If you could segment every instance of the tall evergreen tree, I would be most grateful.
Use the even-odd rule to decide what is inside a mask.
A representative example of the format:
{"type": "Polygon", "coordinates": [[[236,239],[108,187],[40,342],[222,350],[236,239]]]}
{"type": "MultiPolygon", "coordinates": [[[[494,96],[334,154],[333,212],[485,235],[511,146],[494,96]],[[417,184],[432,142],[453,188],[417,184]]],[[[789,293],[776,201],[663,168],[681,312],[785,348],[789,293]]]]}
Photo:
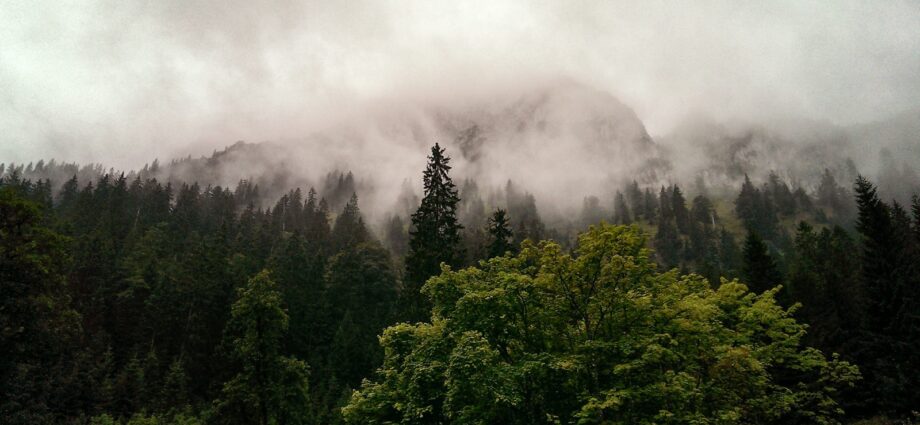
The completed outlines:
{"type": "Polygon", "coordinates": [[[408,233],[403,218],[398,214],[392,216],[387,222],[385,233],[385,242],[388,249],[397,257],[404,257],[408,252],[408,233]]]}
{"type": "Polygon", "coordinates": [[[237,301],[233,305],[231,317],[226,330],[227,343],[237,364],[237,373],[223,385],[222,397],[215,402],[218,420],[225,423],[249,423],[262,425],[277,424],[305,424],[309,418],[309,401],[306,364],[302,361],[284,355],[282,345],[288,326],[288,317],[282,306],[282,298],[267,270],[250,279],[245,288],[239,288],[237,301]]]}
{"type": "Polygon", "coordinates": [[[759,234],[754,231],[749,231],[745,240],[742,255],[743,259],[741,272],[743,280],[751,289],[753,292],[758,293],[768,290],[782,283],[782,278],[775,261],[769,252],[768,247],[759,234]]]}
{"type": "Polygon", "coordinates": [[[747,174],[746,174],[739,194],[735,201],[735,215],[744,222],[748,227],[752,227],[752,223],[756,222],[756,217],[758,213],[759,201],[759,192],[752,182],[747,174]]]}
{"type": "Polygon", "coordinates": [[[728,278],[738,277],[740,269],[740,259],[739,250],[734,235],[723,227],[719,232],[719,255],[720,267],[722,275],[728,278]]]}
{"type": "Polygon", "coordinates": [[[916,332],[918,320],[916,313],[920,308],[920,302],[912,296],[916,290],[916,277],[914,261],[906,254],[911,251],[909,237],[905,233],[910,231],[906,212],[899,206],[890,207],[879,199],[876,187],[863,176],[858,176],[855,185],[855,189],[858,211],[856,226],[862,245],[861,275],[863,288],[866,294],[866,334],[863,340],[867,346],[862,352],[861,363],[872,391],[866,394],[866,402],[875,409],[903,413],[920,403],[920,398],[910,388],[916,385],[920,377],[915,368],[903,369],[904,365],[917,364],[918,360],[916,345],[920,339],[916,332]]]}
{"type": "Polygon", "coordinates": [[[654,246],[658,256],[659,261],[659,265],[666,269],[677,267],[680,262],[680,253],[682,245],[677,228],[674,223],[673,218],[666,218],[663,216],[659,219],[657,232],[655,236],[654,246]]]}
{"type": "Polygon", "coordinates": [[[618,224],[631,224],[632,220],[629,207],[625,197],[619,190],[615,195],[614,208],[614,222],[618,224]]]}
{"type": "Polygon", "coordinates": [[[408,318],[416,320],[424,319],[428,310],[428,303],[419,291],[428,278],[440,273],[440,263],[456,266],[463,259],[460,233],[462,226],[459,222],[456,215],[459,199],[457,190],[449,175],[449,164],[450,158],[444,155],[445,149],[436,144],[432,147],[427,167],[423,174],[424,196],[418,209],[412,216],[412,228],[410,232],[409,252],[406,258],[407,272],[404,293],[408,318]]]}
{"type": "Polygon", "coordinates": [[[496,209],[489,221],[488,231],[491,238],[488,249],[489,257],[501,256],[508,252],[514,253],[514,246],[512,242],[513,238],[513,233],[510,227],[510,223],[506,215],[505,209],[496,209]]]}
{"type": "Polygon", "coordinates": [[[632,213],[634,219],[638,220],[643,213],[644,203],[643,193],[639,187],[638,183],[634,180],[627,186],[626,192],[626,196],[629,208],[632,213]]]}
{"type": "Polygon", "coordinates": [[[678,185],[675,184],[671,189],[671,198],[672,210],[677,228],[681,234],[688,234],[690,229],[690,221],[689,212],[686,205],[686,201],[681,190],[678,185]]]}
{"type": "Polygon", "coordinates": [[[643,199],[643,216],[648,222],[653,223],[657,219],[658,213],[658,203],[654,195],[649,188],[646,188],[643,199]]]}
{"type": "Polygon", "coordinates": [[[344,207],[342,212],[337,218],[331,234],[331,238],[334,250],[339,251],[351,246],[368,241],[370,237],[369,233],[365,225],[358,206],[358,199],[356,194],[353,192],[351,197],[344,207]]]}
{"type": "Polygon", "coordinates": [[[4,423],[15,424],[48,423],[59,422],[60,406],[55,406],[54,400],[61,395],[64,373],[70,345],[78,335],[79,317],[71,307],[64,278],[67,268],[66,239],[43,225],[39,205],[22,198],[15,187],[0,187],[0,294],[0,402],[0,415],[4,423]]]}

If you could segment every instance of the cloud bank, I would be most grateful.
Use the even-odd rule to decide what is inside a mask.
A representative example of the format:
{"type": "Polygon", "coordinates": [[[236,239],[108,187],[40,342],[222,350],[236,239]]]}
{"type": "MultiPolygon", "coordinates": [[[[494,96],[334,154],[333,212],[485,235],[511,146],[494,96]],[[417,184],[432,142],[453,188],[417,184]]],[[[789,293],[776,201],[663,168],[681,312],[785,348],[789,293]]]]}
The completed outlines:
{"type": "Polygon", "coordinates": [[[565,76],[610,93],[634,109],[653,136],[668,132],[688,115],[701,114],[720,120],[736,119],[761,121],[794,117],[843,125],[870,122],[919,106],[920,83],[920,4],[914,1],[868,2],[642,2],[386,2],[118,1],[57,2],[9,0],[0,5],[0,161],[27,161],[39,158],[100,162],[119,167],[136,167],[152,159],[205,153],[236,141],[297,140],[374,105],[434,99],[439,103],[471,96],[479,98],[503,87],[565,76]]]}

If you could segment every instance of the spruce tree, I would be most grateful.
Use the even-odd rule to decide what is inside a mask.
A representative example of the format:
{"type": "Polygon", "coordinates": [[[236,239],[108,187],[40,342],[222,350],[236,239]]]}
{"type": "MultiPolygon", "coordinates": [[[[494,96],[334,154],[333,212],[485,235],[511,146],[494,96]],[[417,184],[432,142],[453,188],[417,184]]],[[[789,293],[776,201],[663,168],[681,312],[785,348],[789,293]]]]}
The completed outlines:
{"type": "Polygon", "coordinates": [[[742,254],[743,258],[742,269],[741,271],[743,280],[753,292],[760,293],[781,284],[782,282],[782,277],[773,258],[770,254],[766,244],[756,231],[749,231],[745,240],[742,254]]]}
{"type": "Polygon", "coordinates": [[[12,424],[55,423],[56,397],[66,396],[62,371],[66,370],[70,344],[77,341],[79,329],[79,316],[71,307],[65,279],[69,261],[66,249],[68,240],[42,225],[42,212],[38,205],[23,198],[15,187],[0,187],[0,388],[0,417],[2,422],[12,424]]]}
{"type": "Polygon", "coordinates": [[[331,239],[335,250],[340,251],[346,248],[368,241],[370,237],[360,212],[357,195],[353,193],[350,199],[346,204],[342,212],[337,218],[331,234],[331,239]]]}
{"type": "Polygon", "coordinates": [[[617,191],[615,198],[614,209],[614,222],[618,224],[631,224],[632,222],[630,211],[629,207],[626,200],[624,196],[621,192],[617,191]]]}
{"type": "Polygon", "coordinates": [[[736,216],[744,222],[749,228],[754,227],[752,223],[755,223],[758,212],[759,200],[759,192],[753,184],[746,173],[745,178],[738,196],[735,202],[735,210],[736,216]]]}
{"type": "Polygon", "coordinates": [[[658,229],[655,237],[654,246],[657,253],[660,264],[664,269],[670,269],[678,266],[680,261],[680,253],[682,245],[677,228],[674,223],[673,218],[665,218],[663,215],[658,222],[658,229]]]}
{"type": "Polygon", "coordinates": [[[688,234],[690,229],[690,223],[689,212],[686,206],[686,201],[679,186],[675,184],[671,190],[671,197],[672,209],[676,225],[681,234],[688,234]]]}
{"type": "Polygon", "coordinates": [[[644,193],[643,208],[643,215],[645,219],[650,223],[654,223],[655,219],[656,219],[658,214],[657,201],[654,195],[647,187],[644,193]]]}
{"type": "Polygon", "coordinates": [[[427,167],[423,174],[424,196],[418,209],[412,216],[412,228],[410,232],[409,252],[406,258],[407,273],[404,294],[408,318],[420,321],[427,316],[428,304],[419,291],[429,277],[440,274],[440,263],[456,266],[463,259],[460,232],[462,227],[457,218],[456,214],[459,198],[457,190],[449,175],[449,164],[450,158],[444,155],[445,149],[436,144],[432,147],[427,167]]]}
{"type": "Polygon", "coordinates": [[[238,291],[238,298],[232,307],[230,320],[225,331],[226,346],[230,347],[237,366],[237,373],[223,385],[221,398],[215,402],[218,421],[229,423],[249,423],[263,425],[280,423],[303,424],[309,419],[309,401],[306,364],[299,359],[283,356],[283,341],[288,329],[288,316],[283,308],[281,294],[267,272],[263,270],[238,291]]]}
{"type": "Polygon", "coordinates": [[[643,193],[639,187],[638,183],[634,180],[628,186],[626,190],[626,197],[628,201],[629,207],[633,214],[633,219],[639,220],[640,216],[643,212],[644,202],[643,193]]]}
{"type": "Polygon", "coordinates": [[[503,256],[506,252],[510,252],[514,253],[514,245],[512,244],[513,234],[505,210],[501,209],[496,209],[489,221],[489,226],[488,231],[491,238],[488,249],[489,257],[503,256]]]}
{"type": "Polygon", "coordinates": [[[910,250],[909,237],[906,233],[910,231],[907,215],[899,205],[891,207],[880,200],[876,187],[863,176],[858,176],[855,185],[858,213],[856,227],[862,243],[861,257],[863,289],[866,295],[866,335],[862,340],[866,345],[861,360],[871,392],[866,394],[865,401],[876,409],[905,413],[920,401],[911,388],[916,385],[918,375],[915,368],[902,369],[904,365],[918,362],[916,346],[918,336],[916,331],[918,319],[916,315],[920,304],[913,296],[916,290],[916,275],[913,271],[914,264],[907,254],[910,250]]]}
{"type": "Polygon", "coordinates": [[[719,258],[722,275],[728,278],[733,278],[737,277],[740,268],[739,263],[739,250],[733,234],[722,227],[719,232],[719,258]]]}

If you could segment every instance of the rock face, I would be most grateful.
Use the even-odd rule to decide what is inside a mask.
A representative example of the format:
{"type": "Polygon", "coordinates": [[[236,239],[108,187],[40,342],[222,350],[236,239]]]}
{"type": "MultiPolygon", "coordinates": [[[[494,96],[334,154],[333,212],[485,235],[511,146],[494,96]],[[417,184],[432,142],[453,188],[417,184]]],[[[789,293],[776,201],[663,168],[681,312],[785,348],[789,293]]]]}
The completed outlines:
{"type": "Polygon", "coordinates": [[[915,170],[920,164],[920,111],[900,115],[880,122],[852,127],[841,127],[828,123],[801,121],[791,121],[761,125],[745,123],[717,123],[704,119],[688,121],[657,141],[665,156],[673,160],[673,173],[678,180],[687,181],[702,178],[709,186],[720,186],[736,190],[747,173],[754,181],[763,181],[770,172],[774,172],[791,184],[811,190],[819,183],[821,174],[827,169],[845,186],[851,185],[859,173],[877,182],[881,188],[883,196],[909,203],[910,196],[920,185],[920,178],[915,170]]]}
{"type": "Polygon", "coordinates": [[[624,181],[656,182],[670,167],[635,112],[608,93],[568,81],[563,81],[456,102],[392,102],[376,105],[301,140],[259,143],[238,143],[208,158],[186,159],[161,167],[159,174],[164,178],[187,181],[196,180],[203,184],[235,185],[240,179],[249,179],[259,184],[265,197],[272,196],[264,190],[269,187],[315,186],[319,190],[334,170],[352,170],[360,197],[377,205],[397,198],[405,180],[420,191],[420,178],[430,146],[437,142],[446,147],[452,159],[454,180],[475,179],[482,188],[498,188],[511,179],[520,187],[536,194],[540,201],[578,205],[586,195],[608,196],[624,181]]]}

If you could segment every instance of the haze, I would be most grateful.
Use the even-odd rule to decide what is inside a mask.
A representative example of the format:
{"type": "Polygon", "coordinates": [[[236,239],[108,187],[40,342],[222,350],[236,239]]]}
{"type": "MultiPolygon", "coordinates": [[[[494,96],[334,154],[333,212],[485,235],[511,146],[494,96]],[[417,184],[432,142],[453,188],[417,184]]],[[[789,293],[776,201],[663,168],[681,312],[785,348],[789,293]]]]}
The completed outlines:
{"type": "Polygon", "coordinates": [[[509,85],[567,77],[610,93],[635,110],[653,136],[665,134],[688,115],[760,121],[792,117],[843,125],[870,122],[917,107],[920,95],[920,5],[916,2],[701,2],[694,5],[662,2],[272,2],[104,1],[64,2],[7,0],[0,5],[0,161],[26,162],[40,158],[101,163],[118,167],[136,167],[153,159],[206,153],[239,140],[253,141],[299,139],[348,112],[362,111],[369,102],[435,98],[442,103],[472,93],[485,94],[509,85]]]}

